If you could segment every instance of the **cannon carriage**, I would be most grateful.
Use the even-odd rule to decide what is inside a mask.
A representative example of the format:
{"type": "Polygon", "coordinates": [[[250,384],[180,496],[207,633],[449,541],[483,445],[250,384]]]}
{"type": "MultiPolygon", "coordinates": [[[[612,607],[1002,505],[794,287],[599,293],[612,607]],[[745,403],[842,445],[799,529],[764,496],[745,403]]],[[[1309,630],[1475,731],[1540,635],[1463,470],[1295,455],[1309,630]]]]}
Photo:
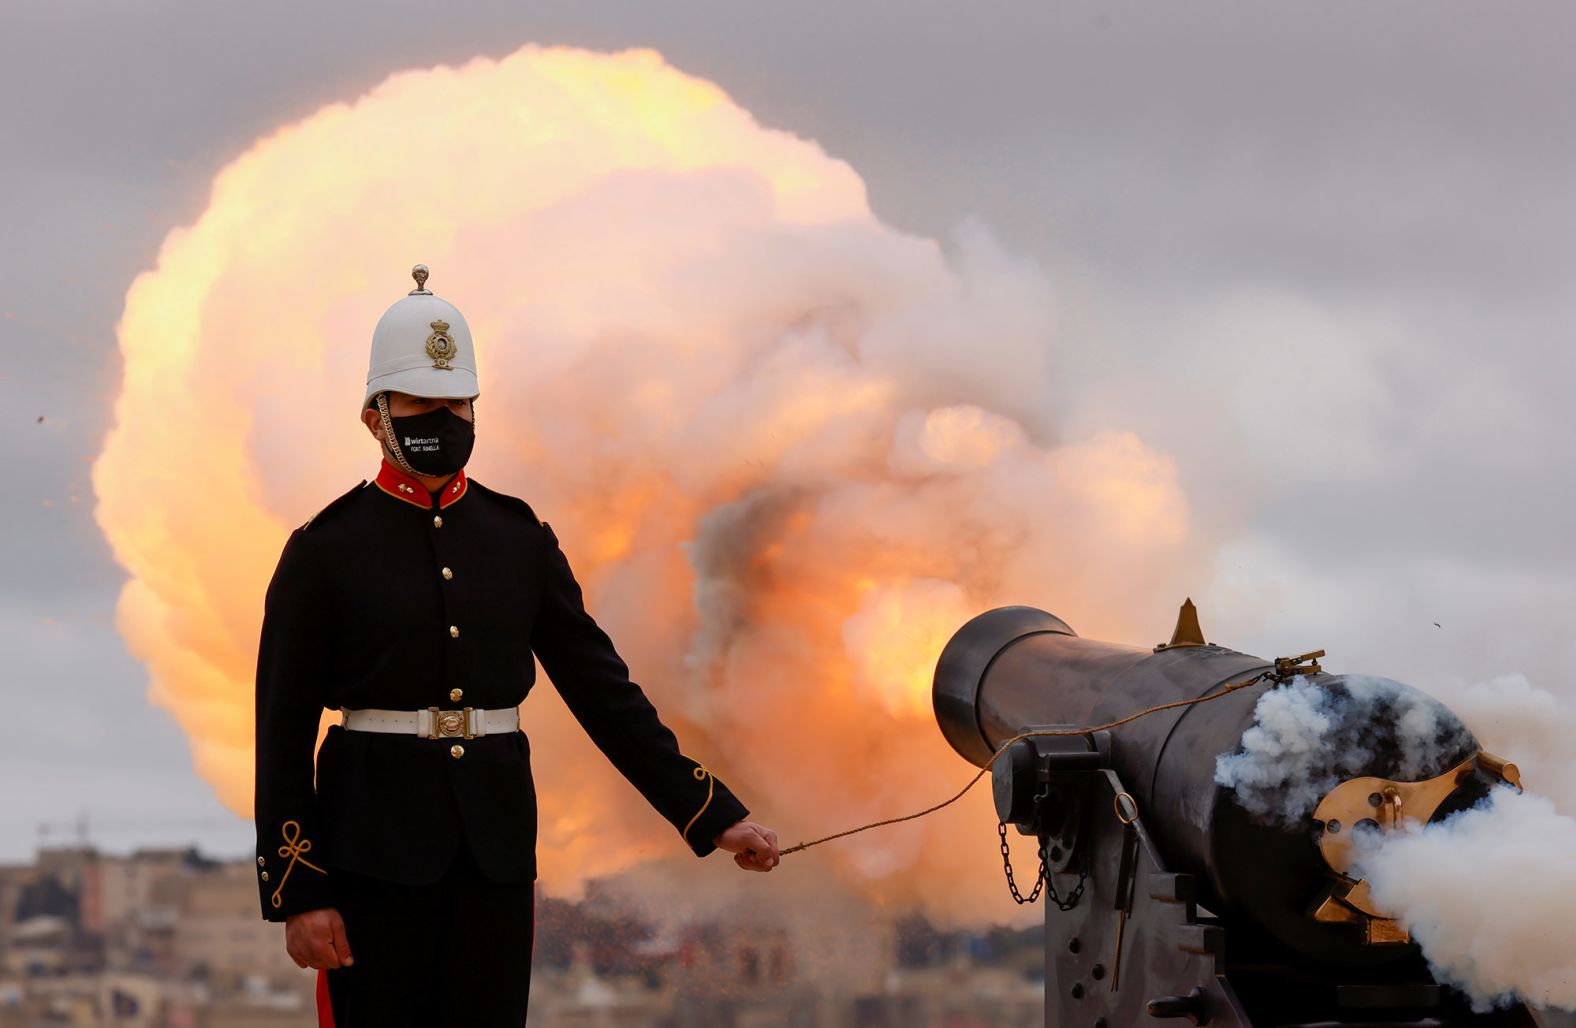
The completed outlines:
{"type": "MultiPolygon", "coordinates": [[[[1002,607],[974,618],[954,635],[938,661],[932,694],[938,723],[953,749],[978,767],[990,766],[1005,861],[1007,825],[1037,840],[1043,882],[1023,890],[1024,867],[1008,875],[1015,896],[1045,895],[1046,1025],[1115,1028],[1165,1022],[1245,1028],[1439,1028],[1447,1026],[1566,1026],[1571,1020],[1518,1004],[1484,1012],[1435,978],[1404,927],[1377,906],[1352,870],[1350,840],[1361,829],[1389,830],[1407,820],[1429,822],[1476,803],[1496,784],[1520,785],[1516,767],[1482,750],[1468,729],[1443,707],[1435,745],[1419,757],[1383,716],[1357,727],[1368,744],[1306,817],[1272,817],[1247,809],[1216,777],[1217,757],[1237,751],[1265,689],[1293,681],[1338,695],[1353,684],[1320,668],[1317,653],[1271,661],[1205,642],[1190,601],[1169,643],[1140,648],[1084,639],[1052,614],[1028,607],[1002,607]],[[1150,712],[1113,730],[1093,730],[1140,712],[1150,712]]],[[[1400,683],[1385,682],[1400,697],[1421,695],[1400,683]]]]}

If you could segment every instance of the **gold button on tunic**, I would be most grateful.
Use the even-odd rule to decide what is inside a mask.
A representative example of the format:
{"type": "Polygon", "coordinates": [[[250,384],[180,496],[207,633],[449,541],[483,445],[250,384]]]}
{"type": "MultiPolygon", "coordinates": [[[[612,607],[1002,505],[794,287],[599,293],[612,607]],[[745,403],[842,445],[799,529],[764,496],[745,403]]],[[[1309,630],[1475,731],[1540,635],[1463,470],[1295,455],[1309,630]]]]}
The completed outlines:
{"type": "MultiPolygon", "coordinates": [[[[524,736],[516,732],[485,733],[483,708],[513,708],[524,698],[537,662],[564,694],[577,721],[696,855],[704,855],[725,828],[749,812],[707,769],[685,755],[584,605],[583,592],[555,535],[523,500],[454,479],[434,498],[420,482],[386,462],[373,487],[355,486],[289,537],[264,602],[264,623],[258,639],[255,818],[259,848],[253,852],[262,915],[276,924],[300,912],[335,906],[335,872],[404,881],[436,881],[452,859],[456,835],[463,835],[481,866],[536,871],[532,835],[538,816],[524,736]],[[420,711],[429,739],[403,747],[434,761],[446,751],[457,767],[439,775],[422,759],[380,761],[376,777],[334,770],[348,734],[332,733],[321,779],[312,776],[321,709],[362,707],[420,711]],[[459,768],[472,744],[479,737],[476,767],[459,768]],[[366,596],[372,603],[339,604],[340,595],[366,596]],[[419,586],[435,574],[439,588],[419,586]]],[[[528,938],[507,954],[518,969],[528,960],[528,938]]],[[[462,1003],[452,1011],[455,1023],[480,1023],[462,1003]]],[[[384,740],[357,735],[355,745],[384,748],[384,740]]],[[[487,904],[483,920],[503,915],[487,904]]],[[[519,902],[528,917],[530,889],[519,902]]]]}

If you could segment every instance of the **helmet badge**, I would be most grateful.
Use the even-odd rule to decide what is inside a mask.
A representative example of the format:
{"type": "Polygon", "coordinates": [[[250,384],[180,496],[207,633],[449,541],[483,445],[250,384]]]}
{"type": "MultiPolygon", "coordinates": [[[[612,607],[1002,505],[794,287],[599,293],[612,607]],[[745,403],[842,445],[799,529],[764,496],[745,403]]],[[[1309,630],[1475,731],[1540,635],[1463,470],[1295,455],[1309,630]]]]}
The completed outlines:
{"type": "Polygon", "coordinates": [[[457,355],[457,347],[452,338],[448,335],[449,323],[440,319],[430,323],[430,327],[434,330],[426,339],[426,353],[433,361],[433,368],[445,370],[453,370],[450,361],[457,355]]]}

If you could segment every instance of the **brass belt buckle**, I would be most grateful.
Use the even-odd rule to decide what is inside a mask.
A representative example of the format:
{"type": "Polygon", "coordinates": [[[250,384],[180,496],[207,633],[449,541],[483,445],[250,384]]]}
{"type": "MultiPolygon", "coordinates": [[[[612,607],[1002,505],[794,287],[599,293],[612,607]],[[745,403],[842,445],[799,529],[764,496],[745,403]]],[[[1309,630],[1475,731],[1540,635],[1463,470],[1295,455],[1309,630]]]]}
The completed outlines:
{"type": "Polygon", "coordinates": [[[461,710],[441,710],[436,707],[430,707],[434,738],[461,737],[468,740],[474,737],[471,728],[472,707],[466,707],[461,710]]]}

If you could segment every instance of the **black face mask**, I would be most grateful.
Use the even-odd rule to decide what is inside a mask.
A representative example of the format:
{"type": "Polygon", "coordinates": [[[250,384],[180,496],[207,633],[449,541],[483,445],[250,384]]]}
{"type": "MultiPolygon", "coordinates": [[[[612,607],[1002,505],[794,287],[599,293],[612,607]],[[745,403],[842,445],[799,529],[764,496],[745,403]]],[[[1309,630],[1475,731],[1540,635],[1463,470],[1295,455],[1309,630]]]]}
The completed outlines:
{"type": "Polygon", "coordinates": [[[423,475],[438,477],[453,474],[464,467],[472,453],[475,432],[473,423],[443,407],[417,415],[390,418],[398,450],[413,469],[423,475]]]}

